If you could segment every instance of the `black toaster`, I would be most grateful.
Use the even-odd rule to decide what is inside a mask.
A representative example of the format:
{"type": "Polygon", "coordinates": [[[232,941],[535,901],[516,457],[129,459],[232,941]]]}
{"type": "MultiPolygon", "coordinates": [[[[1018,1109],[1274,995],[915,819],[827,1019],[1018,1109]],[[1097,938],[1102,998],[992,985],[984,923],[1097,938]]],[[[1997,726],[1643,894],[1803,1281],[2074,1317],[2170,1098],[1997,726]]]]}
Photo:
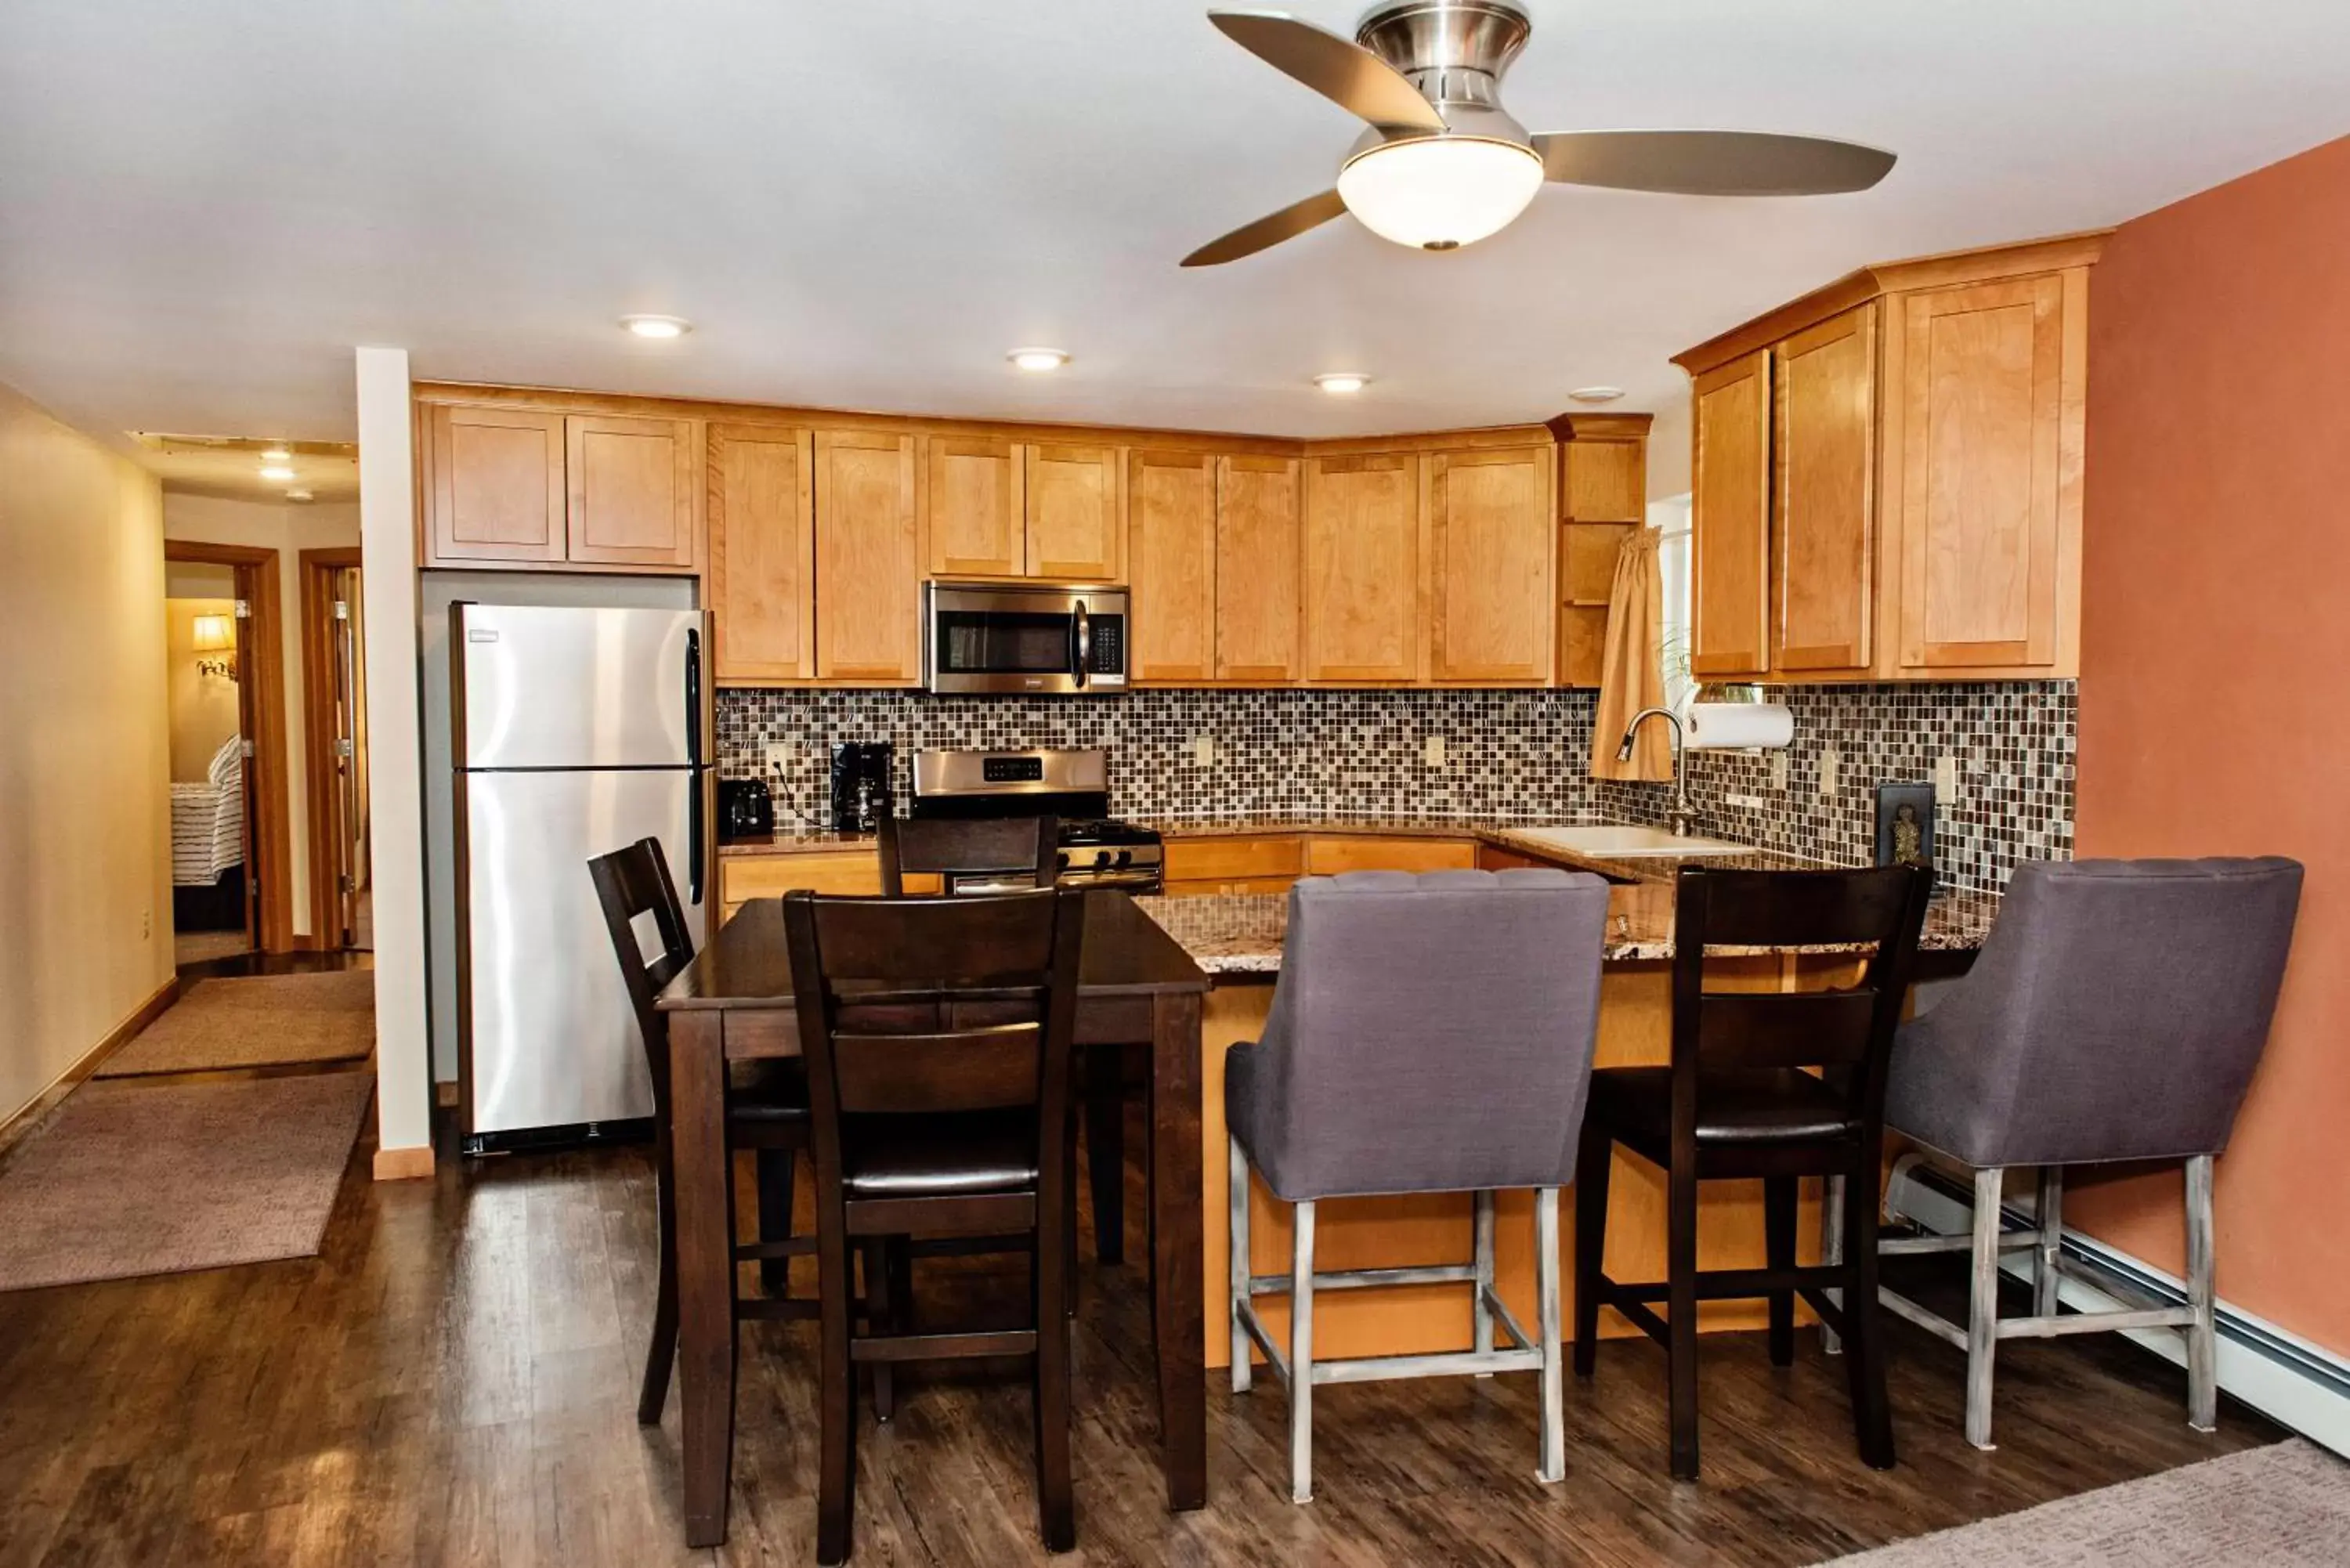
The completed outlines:
{"type": "Polygon", "coordinates": [[[722,780],[718,786],[721,837],[731,839],[770,834],[774,828],[774,811],[771,793],[765,782],[756,779],[722,780]]]}

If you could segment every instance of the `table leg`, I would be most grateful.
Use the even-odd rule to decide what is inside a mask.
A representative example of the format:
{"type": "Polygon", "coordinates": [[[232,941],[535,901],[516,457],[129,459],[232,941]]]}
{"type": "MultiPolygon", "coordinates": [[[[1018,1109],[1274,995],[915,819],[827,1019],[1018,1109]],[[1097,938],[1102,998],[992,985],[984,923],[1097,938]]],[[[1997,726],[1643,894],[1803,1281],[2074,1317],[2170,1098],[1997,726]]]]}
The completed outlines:
{"type": "Polygon", "coordinates": [[[685,1534],[690,1547],[715,1547],[725,1541],[735,1391],[732,1184],[725,1139],[725,1068],[721,1012],[689,1010],[671,1014],[671,1116],[678,1239],[681,1434],[685,1534]]]}
{"type": "Polygon", "coordinates": [[[1161,1417],[1162,1462],[1171,1511],[1201,1509],[1205,1503],[1206,1470],[1201,1145],[1201,997],[1189,992],[1158,995],[1153,1001],[1150,1146],[1151,1264],[1154,1334],[1161,1417]]]}

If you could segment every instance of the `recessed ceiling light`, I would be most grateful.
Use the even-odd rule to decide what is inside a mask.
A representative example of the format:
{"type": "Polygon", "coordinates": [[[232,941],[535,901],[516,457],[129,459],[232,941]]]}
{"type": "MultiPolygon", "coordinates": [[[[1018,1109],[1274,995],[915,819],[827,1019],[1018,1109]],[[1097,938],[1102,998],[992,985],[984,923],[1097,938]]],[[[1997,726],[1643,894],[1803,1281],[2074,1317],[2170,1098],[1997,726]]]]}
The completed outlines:
{"type": "Polygon", "coordinates": [[[1624,389],[1617,387],[1600,385],[1577,389],[1567,393],[1570,399],[1578,402],[1599,403],[1618,400],[1625,395],[1624,389]]]}
{"type": "Polygon", "coordinates": [[[313,493],[310,490],[298,488],[286,490],[286,497],[289,502],[307,503],[313,501],[313,493]]]}
{"type": "Polygon", "coordinates": [[[272,464],[262,467],[259,472],[259,477],[265,482],[281,483],[295,480],[296,472],[292,467],[280,464],[272,464]]]}
{"type": "Polygon", "coordinates": [[[631,315],[621,317],[621,325],[633,335],[649,339],[676,339],[691,330],[691,323],[680,317],[658,315],[631,315]]]}
{"type": "Polygon", "coordinates": [[[1007,354],[1007,359],[1020,370],[1039,373],[1055,370],[1067,363],[1070,357],[1065,350],[1042,347],[1014,348],[1007,354]]]}
{"type": "Polygon", "coordinates": [[[258,455],[264,462],[281,463],[289,461],[292,455],[290,450],[283,447],[270,447],[262,451],[258,455]]]}
{"type": "Polygon", "coordinates": [[[1369,383],[1370,378],[1366,374],[1356,372],[1326,372],[1313,377],[1315,384],[1326,392],[1335,394],[1350,394],[1357,392],[1369,383]]]}

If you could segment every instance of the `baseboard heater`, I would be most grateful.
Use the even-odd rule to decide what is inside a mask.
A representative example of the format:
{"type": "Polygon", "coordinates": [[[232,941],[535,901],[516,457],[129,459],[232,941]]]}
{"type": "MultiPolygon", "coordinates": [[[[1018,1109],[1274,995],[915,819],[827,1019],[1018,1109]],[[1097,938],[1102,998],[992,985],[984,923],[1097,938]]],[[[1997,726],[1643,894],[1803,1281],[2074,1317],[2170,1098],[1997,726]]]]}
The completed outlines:
{"type": "MultiPolygon", "coordinates": [[[[2221,1301],[2217,1303],[2218,1376],[2221,1391],[2345,1458],[2350,1458],[2350,1362],[2221,1301]]],[[[1887,1192],[1888,1212],[1939,1234],[1964,1234],[1971,1228],[1971,1189],[1914,1152],[1898,1160],[1887,1192]]],[[[2064,1253],[2166,1304],[2185,1304],[2183,1281],[2070,1228],[2063,1240],[2064,1253]]],[[[2062,1303],[2079,1311],[2115,1310],[2125,1303],[2077,1280],[2065,1278],[2059,1286],[2062,1303]]],[[[2129,1331],[2126,1336],[2182,1367],[2185,1349],[2179,1334],[2168,1330],[2129,1331]]],[[[2002,1230],[2031,1230],[2033,1223],[2027,1209],[2002,1204],[2002,1230]]],[[[2030,1254],[2017,1251],[2002,1262],[2005,1272],[2029,1281],[2030,1254]]]]}

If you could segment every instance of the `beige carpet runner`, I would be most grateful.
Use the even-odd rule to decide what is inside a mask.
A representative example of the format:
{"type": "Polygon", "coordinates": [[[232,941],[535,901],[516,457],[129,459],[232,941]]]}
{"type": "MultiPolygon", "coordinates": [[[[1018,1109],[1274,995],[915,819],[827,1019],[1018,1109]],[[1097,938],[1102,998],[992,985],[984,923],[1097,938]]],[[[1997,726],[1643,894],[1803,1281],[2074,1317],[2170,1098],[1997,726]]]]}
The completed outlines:
{"type": "Polygon", "coordinates": [[[341,971],[201,980],[195,982],[172,1007],[99,1067],[96,1076],[109,1077],[304,1064],[364,1059],[374,1048],[372,971],[341,971]]]}
{"type": "Polygon", "coordinates": [[[313,1255],[317,1252],[375,1083],[369,1072],[340,1072],[176,1085],[91,1082],[79,1088],[0,1165],[0,1290],[17,1290],[313,1255]]]}

